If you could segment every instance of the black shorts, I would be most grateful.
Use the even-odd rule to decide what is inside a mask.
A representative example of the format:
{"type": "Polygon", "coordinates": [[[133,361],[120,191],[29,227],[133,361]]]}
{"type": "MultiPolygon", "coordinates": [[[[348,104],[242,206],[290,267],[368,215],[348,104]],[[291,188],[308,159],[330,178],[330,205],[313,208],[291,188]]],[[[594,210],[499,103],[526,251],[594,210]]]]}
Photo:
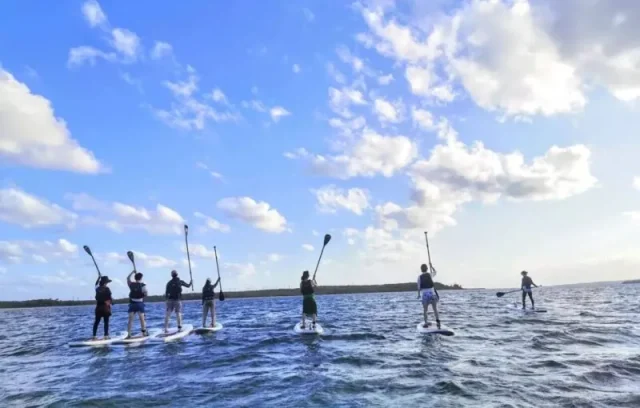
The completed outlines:
{"type": "Polygon", "coordinates": [[[111,316],[111,306],[109,305],[97,305],[95,309],[95,316],[103,318],[103,317],[107,317],[111,316]]]}

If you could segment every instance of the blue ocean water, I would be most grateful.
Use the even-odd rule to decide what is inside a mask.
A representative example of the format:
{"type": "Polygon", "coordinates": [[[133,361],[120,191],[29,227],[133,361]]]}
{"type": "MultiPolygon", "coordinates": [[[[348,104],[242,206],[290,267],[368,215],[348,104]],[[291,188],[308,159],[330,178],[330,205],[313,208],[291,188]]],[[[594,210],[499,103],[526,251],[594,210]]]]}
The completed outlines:
{"type": "MultiPolygon", "coordinates": [[[[537,306],[547,308],[548,314],[525,315],[510,306],[520,297],[518,293],[498,299],[494,290],[441,291],[441,321],[457,333],[452,338],[418,335],[415,328],[421,317],[421,307],[414,293],[366,294],[317,297],[321,321],[326,333],[320,337],[297,336],[292,329],[299,318],[301,298],[230,299],[218,303],[218,316],[225,329],[211,336],[190,335],[182,341],[168,344],[146,344],[137,347],[69,348],[67,342],[91,336],[93,306],[0,311],[0,407],[197,407],[622,407],[640,407],[640,285],[606,285],[540,288],[535,291],[537,306]]],[[[200,326],[201,311],[199,302],[185,302],[185,322],[200,326]]],[[[150,328],[162,326],[163,304],[150,304],[146,310],[150,328]]],[[[111,333],[126,329],[126,305],[115,305],[111,333]]]]}

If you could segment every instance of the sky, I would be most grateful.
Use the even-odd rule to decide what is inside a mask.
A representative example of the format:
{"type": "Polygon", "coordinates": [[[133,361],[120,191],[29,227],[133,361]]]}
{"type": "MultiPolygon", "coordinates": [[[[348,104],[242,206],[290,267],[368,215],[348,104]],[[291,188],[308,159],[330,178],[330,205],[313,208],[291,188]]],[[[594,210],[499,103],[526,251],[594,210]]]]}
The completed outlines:
{"type": "Polygon", "coordinates": [[[96,270],[81,246],[89,245],[103,274],[110,275],[115,296],[127,296],[125,280],[132,267],[125,253],[132,250],[152,294],[161,294],[173,268],[189,281],[183,224],[189,224],[189,246],[196,291],[207,277],[217,277],[214,250],[216,246],[224,290],[297,287],[302,270],[315,268],[325,232],[332,235],[316,277],[320,285],[396,283],[414,281],[427,257],[424,234],[427,230],[438,281],[470,288],[518,287],[521,270],[527,269],[536,283],[544,285],[640,278],[640,164],[639,157],[640,39],[640,3],[628,1],[534,0],[376,0],[346,1],[160,2],[78,1],[42,2],[28,1],[3,3],[0,23],[0,300],[41,298],[91,299],[96,270]]]}

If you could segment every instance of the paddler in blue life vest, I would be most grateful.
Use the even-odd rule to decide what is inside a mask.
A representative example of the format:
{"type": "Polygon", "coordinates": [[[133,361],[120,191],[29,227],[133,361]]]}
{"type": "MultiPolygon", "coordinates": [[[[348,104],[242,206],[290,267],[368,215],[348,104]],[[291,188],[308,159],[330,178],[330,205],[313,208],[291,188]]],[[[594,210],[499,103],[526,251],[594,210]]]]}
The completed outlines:
{"type": "Polygon", "coordinates": [[[421,301],[423,306],[424,323],[423,327],[425,328],[429,327],[428,318],[427,319],[429,305],[431,305],[433,309],[438,330],[441,328],[437,306],[437,304],[439,297],[435,288],[433,278],[437,274],[436,270],[432,266],[433,276],[429,273],[429,269],[426,264],[421,264],[421,273],[417,281],[418,293],[418,297],[421,301]]]}
{"type": "Polygon", "coordinates": [[[147,336],[148,334],[146,330],[145,315],[145,306],[144,299],[148,294],[146,284],[142,282],[143,274],[134,270],[127,276],[127,283],[130,290],[129,296],[128,317],[128,334],[127,338],[131,338],[133,323],[135,314],[138,314],[140,320],[142,336],[147,336]],[[135,281],[131,279],[134,277],[135,281]]]}
{"type": "Polygon", "coordinates": [[[113,282],[106,276],[99,276],[95,284],[95,297],[96,303],[95,314],[95,318],[93,326],[93,335],[92,340],[97,340],[97,329],[102,318],[104,321],[104,339],[109,339],[109,320],[111,315],[112,295],[107,283],[113,282]]]}
{"type": "Polygon", "coordinates": [[[210,327],[214,328],[216,324],[215,303],[215,294],[214,290],[220,282],[220,277],[213,285],[211,282],[211,278],[207,278],[202,290],[202,302],[203,308],[202,327],[206,327],[206,319],[210,309],[212,322],[210,327]]]}
{"type": "Polygon", "coordinates": [[[305,319],[308,314],[312,317],[312,324],[311,328],[315,329],[316,325],[317,313],[317,305],[314,297],[315,287],[317,287],[317,282],[309,278],[309,271],[304,271],[301,278],[300,289],[303,296],[302,320],[300,328],[305,329],[306,321],[305,319]]]}
{"type": "Polygon", "coordinates": [[[165,292],[166,302],[166,309],[164,327],[165,334],[168,333],[169,322],[171,315],[171,313],[175,311],[177,319],[178,332],[182,330],[182,304],[181,299],[182,291],[182,287],[191,287],[193,283],[192,281],[188,284],[180,279],[176,270],[172,270],[171,273],[172,279],[167,283],[165,292]]]}
{"type": "Polygon", "coordinates": [[[529,277],[527,271],[521,271],[522,279],[521,283],[522,293],[522,308],[526,310],[526,296],[528,295],[531,301],[532,307],[530,308],[534,309],[535,307],[534,300],[532,294],[532,286],[538,287],[533,281],[531,277],[529,277]]]}

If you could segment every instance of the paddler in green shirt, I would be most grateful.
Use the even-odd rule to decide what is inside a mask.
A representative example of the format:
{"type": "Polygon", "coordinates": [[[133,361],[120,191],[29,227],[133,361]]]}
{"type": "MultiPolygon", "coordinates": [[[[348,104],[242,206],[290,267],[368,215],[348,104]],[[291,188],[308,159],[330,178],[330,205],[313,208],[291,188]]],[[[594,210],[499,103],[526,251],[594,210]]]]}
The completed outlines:
{"type": "Polygon", "coordinates": [[[305,330],[305,319],[307,315],[312,315],[312,324],[311,328],[315,330],[317,315],[317,305],[314,296],[314,289],[317,285],[316,281],[309,279],[309,271],[304,271],[301,278],[300,289],[303,296],[303,300],[302,321],[301,328],[305,330]]]}

